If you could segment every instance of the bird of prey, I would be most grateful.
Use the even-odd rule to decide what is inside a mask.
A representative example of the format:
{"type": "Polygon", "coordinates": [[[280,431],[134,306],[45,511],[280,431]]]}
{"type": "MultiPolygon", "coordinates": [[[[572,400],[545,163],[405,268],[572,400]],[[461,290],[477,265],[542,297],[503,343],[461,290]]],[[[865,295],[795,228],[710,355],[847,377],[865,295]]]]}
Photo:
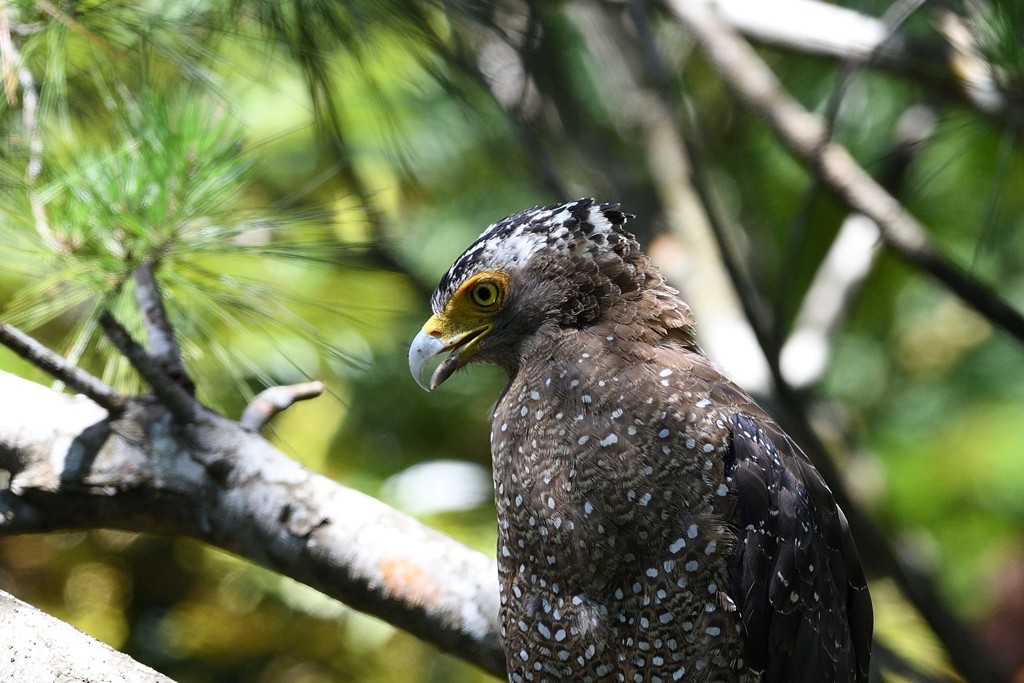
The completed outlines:
{"type": "Polygon", "coordinates": [[[499,622],[510,681],[800,681],[867,681],[872,631],[872,608],[863,570],[844,515],[825,482],[801,450],[752,399],[716,369],[698,346],[690,311],[623,227],[630,217],[617,206],[582,200],[523,211],[490,226],[450,267],[431,298],[433,314],[414,339],[409,354],[410,370],[424,389],[436,388],[467,363],[491,363],[503,368],[509,378],[492,415],[491,445],[498,526],[499,622]],[[423,376],[430,360],[450,351],[427,381],[423,376]]]}

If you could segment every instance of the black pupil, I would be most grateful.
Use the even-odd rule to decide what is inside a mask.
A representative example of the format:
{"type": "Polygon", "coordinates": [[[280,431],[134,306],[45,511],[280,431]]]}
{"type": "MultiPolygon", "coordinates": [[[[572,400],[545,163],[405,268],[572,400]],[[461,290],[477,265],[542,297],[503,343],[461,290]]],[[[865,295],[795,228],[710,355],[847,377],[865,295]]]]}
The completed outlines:
{"type": "Polygon", "coordinates": [[[477,302],[482,305],[490,305],[496,300],[496,288],[492,285],[479,285],[475,290],[477,302]]]}

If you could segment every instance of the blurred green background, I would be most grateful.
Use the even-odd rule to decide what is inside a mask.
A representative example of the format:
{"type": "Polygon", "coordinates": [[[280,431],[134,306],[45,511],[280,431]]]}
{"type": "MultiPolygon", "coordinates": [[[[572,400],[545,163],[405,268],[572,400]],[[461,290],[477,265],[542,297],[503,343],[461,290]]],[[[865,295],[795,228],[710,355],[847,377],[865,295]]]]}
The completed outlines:
{"type": "MultiPolygon", "coordinates": [[[[716,335],[716,311],[735,307],[701,271],[717,268],[716,252],[687,238],[694,230],[677,206],[690,189],[673,185],[681,137],[684,133],[728,224],[779,341],[798,327],[801,304],[847,213],[782,147],[759,117],[732,97],[675,19],[647,2],[259,2],[22,2],[0,7],[18,58],[4,57],[0,299],[4,317],[127,391],[138,383],[96,336],[95,313],[108,305],[136,331],[128,273],[138,260],[159,253],[169,308],[203,401],[236,418],[252,395],[268,385],[323,378],[329,392],[276,418],[269,438],[307,466],[408,511],[469,545],[493,553],[487,415],[503,381],[496,370],[470,369],[429,397],[407,375],[406,346],[427,315],[431,285],[486,225],[525,207],[584,196],[619,202],[638,217],[631,225],[697,311],[702,336],[716,335]],[[25,101],[25,70],[39,105],[25,101]],[[44,205],[49,225],[41,229],[35,206],[44,205]]],[[[1024,354],[1019,344],[968,309],[938,283],[882,250],[828,332],[827,366],[799,391],[804,408],[836,451],[852,490],[908,561],[934,574],[938,588],[1007,673],[1023,670],[1024,612],[1024,354]]],[[[0,539],[0,586],[182,682],[492,681],[476,669],[295,583],[193,541],[102,531],[0,539]]],[[[1024,311],[1024,161],[1020,151],[1021,16],[999,3],[952,9],[995,71],[1004,109],[982,112],[963,96],[948,65],[912,52],[903,67],[851,68],[802,49],[759,47],[760,53],[804,107],[833,119],[835,135],[923,221],[943,251],[1024,311]],[[905,150],[892,141],[909,110],[924,136],[905,150]]],[[[927,676],[949,676],[941,650],[888,578],[873,580],[878,637],[927,676]]],[[[935,8],[927,8],[897,27],[901,35],[941,54],[949,49],[935,8]]],[[[2,349],[0,368],[47,383],[48,379],[2,349]]],[[[725,368],[742,367],[745,350],[709,344],[725,368]]],[[[887,2],[844,2],[865,15],[882,16],[887,2]]],[[[772,405],[770,385],[754,371],[748,386],[772,405]]]]}

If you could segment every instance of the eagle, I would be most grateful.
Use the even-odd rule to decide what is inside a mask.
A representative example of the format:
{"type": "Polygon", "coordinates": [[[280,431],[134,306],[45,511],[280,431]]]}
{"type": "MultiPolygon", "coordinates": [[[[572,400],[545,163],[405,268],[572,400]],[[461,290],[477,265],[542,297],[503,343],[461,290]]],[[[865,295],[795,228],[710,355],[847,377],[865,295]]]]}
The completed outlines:
{"type": "Polygon", "coordinates": [[[825,481],[796,443],[744,392],[719,371],[699,348],[689,307],[667,283],[624,226],[633,217],[614,205],[582,200],[525,210],[491,225],[461,254],[441,279],[430,300],[433,313],[413,340],[409,353],[410,372],[425,390],[435,389],[468,363],[491,363],[503,369],[509,378],[493,411],[490,441],[498,527],[499,623],[509,681],[651,682],[688,681],[867,681],[873,620],[867,581],[847,522],[825,481]],[[447,355],[426,380],[429,363],[447,351],[447,355]]]}

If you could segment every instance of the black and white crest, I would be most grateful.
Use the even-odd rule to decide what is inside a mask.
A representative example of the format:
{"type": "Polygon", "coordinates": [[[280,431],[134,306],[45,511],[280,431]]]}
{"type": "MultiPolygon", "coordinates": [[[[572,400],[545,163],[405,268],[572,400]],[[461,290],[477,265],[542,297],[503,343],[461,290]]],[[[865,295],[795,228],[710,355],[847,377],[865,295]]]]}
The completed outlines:
{"type": "Polygon", "coordinates": [[[634,236],[624,229],[625,222],[633,216],[619,210],[619,204],[598,204],[588,197],[567,203],[532,208],[515,214],[489,226],[463,253],[441,279],[431,299],[431,304],[435,313],[439,312],[467,278],[484,269],[512,270],[524,265],[538,252],[557,257],[572,253],[578,255],[608,253],[608,247],[622,256],[639,248],[634,236]]]}

